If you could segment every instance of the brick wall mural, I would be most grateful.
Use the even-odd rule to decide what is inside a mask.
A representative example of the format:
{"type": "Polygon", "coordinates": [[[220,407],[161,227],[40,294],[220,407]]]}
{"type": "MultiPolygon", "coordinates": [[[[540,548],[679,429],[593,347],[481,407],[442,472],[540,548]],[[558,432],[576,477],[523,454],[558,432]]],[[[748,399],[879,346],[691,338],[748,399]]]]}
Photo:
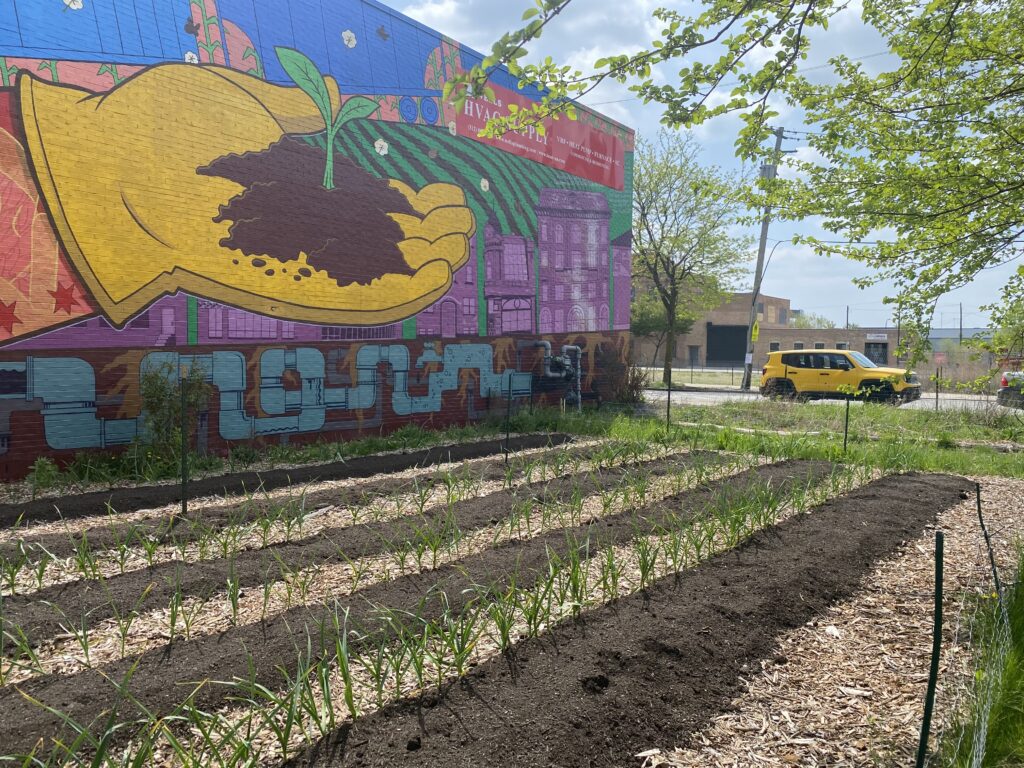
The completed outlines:
{"type": "Polygon", "coordinates": [[[632,133],[590,111],[529,134],[482,140],[477,134],[491,114],[534,97],[500,72],[493,80],[494,101],[471,100],[458,112],[440,98],[445,79],[481,60],[478,54],[370,0],[0,0],[0,478],[22,475],[36,455],[70,458],[76,451],[117,448],[137,439],[141,422],[138,381],[144,371],[197,367],[216,390],[199,437],[205,450],[224,450],[237,441],[335,438],[396,428],[410,421],[440,425],[478,418],[498,392],[553,402],[576,392],[575,378],[552,375],[544,357],[565,354],[579,367],[582,398],[607,396],[624,367],[629,319],[632,133]]]}

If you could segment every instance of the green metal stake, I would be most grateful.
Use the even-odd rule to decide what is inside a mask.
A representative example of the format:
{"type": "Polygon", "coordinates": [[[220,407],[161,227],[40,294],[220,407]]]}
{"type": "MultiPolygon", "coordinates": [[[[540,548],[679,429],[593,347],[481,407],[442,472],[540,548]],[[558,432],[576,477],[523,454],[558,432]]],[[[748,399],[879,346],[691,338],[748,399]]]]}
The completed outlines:
{"type": "Polygon", "coordinates": [[[510,438],[510,424],[512,401],[512,377],[510,373],[508,384],[508,393],[506,417],[506,438],[504,448],[504,462],[507,466],[508,461],[510,438]]]}
{"type": "Polygon", "coordinates": [[[924,768],[927,754],[927,748],[933,709],[939,667],[942,633],[943,570],[944,536],[943,531],[937,531],[935,546],[935,598],[932,655],[928,684],[926,694],[924,717],[922,724],[916,763],[916,768],[924,768]]]}
{"type": "Polygon", "coordinates": [[[671,428],[670,423],[671,396],[672,392],[672,378],[670,373],[667,386],[666,409],[666,440],[669,437],[671,428]]]}
{"type": "Polygon", "coordinates": [[[847,450],[850,410],[850,396],[848,393],[846,397],[845,422],[844,427],[844,436],[843,453],[845,454],[847,450]]]}
{"type": "Polygon", "coordinates": [[[187,404],[186,379],[182,377],[179,384],[181,403],[181,422],[180,426],[181,436],[181,514],[183,519],[187,516],[188,502],[187,492],[188,482],[188,451],[187,404]]]}

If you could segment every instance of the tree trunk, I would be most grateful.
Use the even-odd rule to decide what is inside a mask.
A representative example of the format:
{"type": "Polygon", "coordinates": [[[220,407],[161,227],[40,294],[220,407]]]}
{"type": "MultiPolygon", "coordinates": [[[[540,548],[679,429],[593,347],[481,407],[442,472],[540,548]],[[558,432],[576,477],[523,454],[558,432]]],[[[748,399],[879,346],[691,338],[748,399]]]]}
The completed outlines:
{"type": "Polygon", "coordinates": [[[665,340],[664,362],[663,373],[663,382],[666,386],[670,386],[676,343],[676,330],[673,326],[666,331],[665,340]]]}

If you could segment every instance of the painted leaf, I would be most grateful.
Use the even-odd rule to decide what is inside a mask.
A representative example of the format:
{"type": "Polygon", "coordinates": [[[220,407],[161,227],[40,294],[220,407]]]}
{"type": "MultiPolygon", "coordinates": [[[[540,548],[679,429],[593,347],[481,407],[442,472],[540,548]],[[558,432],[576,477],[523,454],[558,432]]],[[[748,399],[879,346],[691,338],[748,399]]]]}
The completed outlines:
{"type": "Polygon", "coordinates": [[[333,127],[335,131],[349,121],[355,119],[368,118],[380,109],[377,102],[365,97],[354,97],[347,100],[342,106],[333,127]]]}
{"type": "Polygon", "coordinates": [[[274,49],[284,70],[300,89],[306,93],[316,105],[324,119],[325,127],[330,127],[332,120],[332,110],[329,91],[325,80],[319,71],[315,63],[304,54],[294,49],[279,46],[274,49]]]}

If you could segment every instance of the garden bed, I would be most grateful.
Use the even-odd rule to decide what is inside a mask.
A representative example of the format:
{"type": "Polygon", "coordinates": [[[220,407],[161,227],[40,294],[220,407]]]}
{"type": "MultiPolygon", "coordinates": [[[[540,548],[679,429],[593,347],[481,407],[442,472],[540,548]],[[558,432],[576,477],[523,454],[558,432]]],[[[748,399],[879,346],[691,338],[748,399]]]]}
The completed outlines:
{"type": "MultiPolygon", "coordinates": [[[[126,681],[124,692],[133,698],[122,716],[137,717],[136,703],[156,714],[170,712],[190,692],[184,681],[227,680],[253,672],[257,684],[272,686],[282,671],[296,668],[296,649],[333,644],[328,615],[338,607],[333,602],[294,607],[267,620],[237,626],[223,632],[176,642],[81,673],[45,675],[0,690],[0,703],[6,714],[0,726],[0,742],[8,749],[28,749],[41,738],[45,740],[62,732],[61,719],[28,698],[57,708],[81,724],[94,724],[108,712],[113,700],[115,682],[126,681]]],[[[382,581],[354,592],[345,605],[351,625],[372,629],[382,607],[427,618],[458,609],[473,598],[476,586],[500,587],[512,581],[525,588],[547,572],[552,553],[566,554],[576,543],[592,537],[594,549],[633,539],[641,525],[646,532],[654,532],[670,520],[702,514],[724,497],[739,495],[744,487],[800,488],[825,478],[832,469],[823,462],[789,462],[752,469],[733,477],[674,494],[646,506],[571,525],[564,524],[535,536],[513,540],[458,559],[451,564],[382,581]]],[[[24,602],[8,613],[8,620],[21,627],[15,615],[29,623],[26,634],[53,629],[54,623],[37,615],[33,602],[24,602]]],[[[232,693],[226,686],[205,685],[194,694],[196,706],[212,707],[224,702],[232,693]]],[[[501,521],[509,515],[509,497],[500,495],[488,512],[492,519],[501,521]]],[[[146,584],[139,580],[135,597],[145,592],[146,584]]],[[[74,602],[63,607],[74,618],[74,602]]],[[[211,589],[221,585],[210,581],[211,589]]]]}
{"type": "Polygon", "coordinates": [[[356,766],[620,766],[639,763],[636,756],[651,745],[683,742],[716,714],[728,708],[753,665],[773,652],[778,635],[817,616],[830,604],[853,594],[873,565],[935,520],[937,512],[957,504],[970,483],[957,477],[901,475],[886,478],[754,536],[744,544],[680,575],[657,582],[648,592],[613,602],[575,622],[564,622],[540,638],[520,644],[513,662],[496,657],[438,695],[403,702],[343,728],[291,765],[356,766]]]}
{"type": "Polygon", "coordinates": [[[451,469],[429,467],[392,478],[345,481],[304,491],[298,515],[278,514],[296,495],[286,488],[257,500],[221,500],[183,519],[158,541],[162,519],[131,514],[67,523],[66,542],[53,522],[0,535],[4,587],[0,657],[0,751],[57,764],[113,749],[145,765],[236,765],[226,754],[247,754],[246,765],[277,765],[312,748],[308,760],[341,764],[622,765],[648,747],[673,745],[722,710],[741,688],[744,667],[767,655],[776,637],[851,593],[872,565],[958,500],[965,481],[944,476],[905,475],[882,478],[873,470],[822,462],[683,450],[677,445],[639,441],[539,450],[451,469]],[[48,558],[46,543],[62,547],[62,557],[48,558]]]}
{"type": "MultiPolygon", "coordinates": [[[[420,450],[355,457],[325,464],[235,473],[191,480],[186,488],[190,500],[212,496],[239,496],[259,490],[268,491],[278,488],[318,481],[368,477],[379,474],[389,474],[421,466],[462,461],[502,453],[505,449],[504,438],[435,446],[420,450]]],[[[142,486],[36,499],[24,502],[0,504],[0,528],[12,526],[18,523],[73,519],[104,514],[110,509],[122,513],[180,503],[182,496],[180,483],[142,486]]],[[[572,440],[571,436],[563,434],[530,434],[511,437],[508,448],[512,452],[563,444],[572,440]]]]}

